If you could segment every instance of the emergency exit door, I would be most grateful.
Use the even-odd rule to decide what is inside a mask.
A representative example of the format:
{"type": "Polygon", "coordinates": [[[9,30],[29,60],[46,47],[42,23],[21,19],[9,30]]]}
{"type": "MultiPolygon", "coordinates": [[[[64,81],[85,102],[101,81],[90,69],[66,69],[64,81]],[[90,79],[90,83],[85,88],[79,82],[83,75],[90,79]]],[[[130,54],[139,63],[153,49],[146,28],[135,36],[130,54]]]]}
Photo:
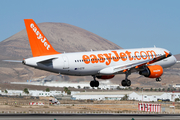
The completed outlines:
{"type": "Polygon", "coordinates": [[[62,56],[64,64],[63,65],[63,69],[69,69],[69,65],[68,58],[66,56],[62,56]]]}

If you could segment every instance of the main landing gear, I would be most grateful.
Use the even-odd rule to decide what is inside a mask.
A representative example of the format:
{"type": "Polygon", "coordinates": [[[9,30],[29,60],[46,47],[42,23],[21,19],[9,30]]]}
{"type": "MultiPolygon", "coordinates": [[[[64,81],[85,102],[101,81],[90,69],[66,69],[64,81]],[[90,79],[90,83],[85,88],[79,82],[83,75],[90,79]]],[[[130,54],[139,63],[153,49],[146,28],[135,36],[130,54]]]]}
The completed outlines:
{"type": "Polygon", "coordinates": [[[161,80],[161,77],[157,78],[156,77],[156,82],[161,82],[162,78],[161,80]]]}
{"type": "Polygon", "coordinates": [[[91,81],[90,84],[91,87],[98,87],[99,85],[99,81],[96,80],[96,76],[93,76],[94,80],[91,81]]]}
{"type": "Polygon", "coordinates": [[[122,80],[121,85],[124,87],[129,86],[127,87],[131,86],[131,82],[128,78],[127,80],[128,77],[131,73],[128,71],[127,70],[125,80],[122,80]]]}

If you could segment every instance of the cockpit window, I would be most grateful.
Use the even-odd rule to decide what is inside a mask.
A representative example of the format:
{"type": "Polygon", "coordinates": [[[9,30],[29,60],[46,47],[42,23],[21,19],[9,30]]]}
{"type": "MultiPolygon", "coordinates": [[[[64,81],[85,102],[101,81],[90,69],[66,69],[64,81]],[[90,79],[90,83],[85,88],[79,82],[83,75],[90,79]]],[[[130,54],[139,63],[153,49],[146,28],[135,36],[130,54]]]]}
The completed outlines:
{"type": "Polygon", "coordinates": [[[169,56],[172,56],[172,54],[173,53],[169,52],[169,56]]]}

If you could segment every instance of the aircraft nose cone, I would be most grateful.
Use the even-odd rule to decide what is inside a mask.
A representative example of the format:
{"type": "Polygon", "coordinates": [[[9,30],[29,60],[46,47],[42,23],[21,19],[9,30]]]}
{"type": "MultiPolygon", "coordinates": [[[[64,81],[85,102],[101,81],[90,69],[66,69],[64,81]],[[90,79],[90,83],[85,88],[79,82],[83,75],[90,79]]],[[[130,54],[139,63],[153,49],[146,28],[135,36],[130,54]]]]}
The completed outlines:
{"type": "Polygon", "coordinates": [[[175,56],[172,56],[172,58],[173,66],[177,61],[177,60],[175,56]]]}
{"type": "Polygon", "coordinates": [[[22,64],[24,64],[25,66],[26,63],[24,59],[22,62],[22,64]]]}

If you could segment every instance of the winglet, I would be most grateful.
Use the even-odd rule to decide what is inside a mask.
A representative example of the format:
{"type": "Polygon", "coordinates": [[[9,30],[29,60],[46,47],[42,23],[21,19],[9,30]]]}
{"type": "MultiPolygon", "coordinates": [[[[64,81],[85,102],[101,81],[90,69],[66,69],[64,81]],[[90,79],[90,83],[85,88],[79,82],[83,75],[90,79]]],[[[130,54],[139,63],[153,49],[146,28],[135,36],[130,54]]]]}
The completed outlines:
{"type": "Polygon", "coordinates": [[[29,40],[30,44],[33,57],[41,56],[50,55],[57,54],[61,54],[55,50],[54,49],[47,39],[41,31],[37,25],[33,20],[34,19],[24,19],[25,24],[29,40]]]}

